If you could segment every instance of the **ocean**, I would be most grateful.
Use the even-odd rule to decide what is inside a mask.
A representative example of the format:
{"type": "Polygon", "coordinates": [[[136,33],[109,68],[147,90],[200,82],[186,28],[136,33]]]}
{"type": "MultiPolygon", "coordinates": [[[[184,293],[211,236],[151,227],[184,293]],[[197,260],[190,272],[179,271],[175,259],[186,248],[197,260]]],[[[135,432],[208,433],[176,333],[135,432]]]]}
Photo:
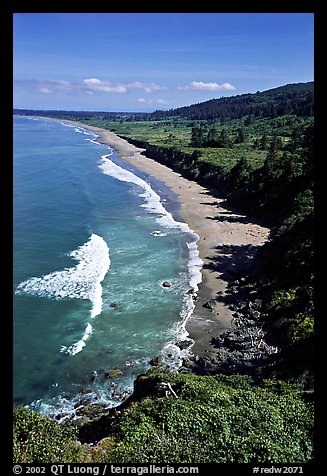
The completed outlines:
{"type": "Polygon", "coordinates": [[[59,418],[77,418],[75,406],[87,395],[88,401],[110,408],[117,405],[132,392],[135,377],[150,368],[152,359],[160,355],[164,364],[173,371],[177,371],[190,347],[175,344],[188,339],[184,324],[195,306],[189,289],[197,290],[200,282],[202,264],[196,245],[198,237],[179,217],[176,197],[164,184],[121,161],[117,152],[108,146],[98,142],[98,137],[86,128],[69,125],[56,121],[14,116],[13,202],[14,240],[14,281],[13,350],[14,404],[28,406],[42,413],[59,418]]]}

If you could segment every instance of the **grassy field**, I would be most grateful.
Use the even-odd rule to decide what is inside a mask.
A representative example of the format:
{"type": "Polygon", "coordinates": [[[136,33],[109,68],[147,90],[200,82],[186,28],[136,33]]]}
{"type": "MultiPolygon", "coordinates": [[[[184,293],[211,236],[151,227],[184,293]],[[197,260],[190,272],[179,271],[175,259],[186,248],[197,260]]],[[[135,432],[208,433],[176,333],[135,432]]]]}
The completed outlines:
{"type": "MultiPolygon", "coordinates": [[[[246,143],[233,145],[233,148],[195,148],[190,145],[193,121],[172,120],[168,121],[151,121],[129,122],[123,122],[95,120],[90,120],[88,124],[111,130],[121,136],[141,140],[160,147],[174,147],[177,149],[190,154],[195,150],[201,153],[199,160],[222,167],[227,170],[233,167],[241,158],[245,158],[251,161],[253,168],[261,167],[266,156],[266,151],[255,149],[251,146],[251,142],[252,136],[248,138],[246,143]]],[[[223,126],[217,126],[219,132],[223,126]]],[[[229,125],[228,130],[231,130],[229,125]]]]}
{"type": "Polygon", "coordinates": [[[278,136],[282,146],[287,145],[291,139],[294,129],[307,123],[308,119],[287,115],[282,117],[247,120],[247,118],[235,119],[224,122],[218,121],[209,124],[205,121],[184,120],[179,117],[156,121],[136,121],[120,119],[111,121],[103,119],[91,119],[86,122],[92,125],[110,130],[121,136],[144,141],[159,147],[174,147],[178,150],[191,154],[195,150],[200,151],[199,161],[221,167],[226,173],[236,165],[239,160],[246,159],[253,170],[262,166],[266,158],[270,142],[274,136],[278,136]],[[210,127],[214,127],[219,135],[224,128],[233,146],[226,148],[205,147],[205,148],[191,146],[192,127],[201,126],[201,122],[210,127]],[[245,140],[241,143],[234,143],[240,129],[244,132],[245,140]],[[265,135],[267,146],[263,147],[259,143],[265,135]]]}

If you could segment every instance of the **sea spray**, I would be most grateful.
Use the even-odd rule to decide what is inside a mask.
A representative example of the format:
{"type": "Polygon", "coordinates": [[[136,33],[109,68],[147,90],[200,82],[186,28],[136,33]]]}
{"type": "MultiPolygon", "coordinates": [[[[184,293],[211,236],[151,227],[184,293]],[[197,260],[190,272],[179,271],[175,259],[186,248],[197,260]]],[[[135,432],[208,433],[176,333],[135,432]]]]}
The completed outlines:
{"type": "MultiPolygon", "coordinates": [[[[132,183],[143,190],[139,197],[143,198],[145,203],[141,205],[149,212],[157,215],[156,221],[165,228],[178,229],[187,234],[189,238],[186,242],[189,256],[188,263],[188,269],[189,283],[192,293],[186,293],[183,302],[183,308],[180,314],[181,321],[175,324],[171,330],[173,339],[164,346],[163,351],[164,362],[173,370],[177,370],[181,367],[183,359],[186,357],[189,351],[189,346],[182,350],[176,345],[176,341],[185,341],[189,335],[186,329],[186,323],[194,309],[194,297],[198,290],[198,286],[202,279],[202,275],[201,270],[203,266],[203,262],[199,255],[197,244],[199,236],[190,229],[187,223],[176,221],[173,216],[163,205],[160,197],[146,181],[136,175],[132,172],[121,167],[109,159],[112,153],[101,156],[102,163],[99,167],[105,174],[124,182],[132,183]]],[[[165,236],[165,234],[158,231],[152,232],[153,236],[165,236]]]]}
{"type": "MultiPolygon", "coordinates": [[[[89,315],[92,319],[101,313],[102,309],[102,288],[101,284],[110,266],[109,249],[107,244],[102,237],[92,234],[89,240],[81,246],[67,255],[78,262],[76,266],[60,271],[56,271],[41,277],[33,277],[19,284],[16,289],[16,294],[23,293],[30,294],[36,296],[57,299],[77,299],[90,300],[93,305],[89,315]]],[[[86,341],[90,336],[92,332],[92,325],[88,323],[82,339],[68,347],[62,346],[61,351],[71,355],[74,355],[82,350],[86,341]]]]}
{"type": "Polygon", "coordinates": [[[155,220],[162,226],[166,228],[178,228],[182,231],[193,233],[187,224],[183,222],[179,222],[174,219],[171,213],[167,211],[163,205],[160,197],[145,180],[139,177],[132,172],[119,166],[111,160],[109,158],[111,154],[106,154],[101,157],[102,163],[99,167],[103,172],[105,174],[115,178],[120,181],[133,184],[141,188],[142,192],[139,197],[143,198],[145,203],[140,206],[146,208],[148,212],[159,215],[155,220]]]}
{"type": "Polygon", "coordinates": [[[15,286],[20,283],[15,300],[15,350],[14,397],[21,403],[31,405],[39,411],[58,417],[80,418],[84,410],[77,405],[86,398],[83,392],[87,387],[89,401],[109,408],[118,405],[132,390],[135,376],[149,369],[151,359],[161,354],[169,367],[178,370],[188,342],[185,324],[194,306],[194,295],[201,280],[201,261],[198,261],[197,237],[186,224],[175,219],[166,207],[165,195],[175,201],[175,196],[152,178],[123,163],[113,149],[98,142],[91,131],[76,133],[73,126],[64,128],[56,121],[30,121],[18,119],[20,143],[16,144],[15,215],[16,219],[15,286]],[[105,240],[110,247],[110,271],[101,283],[101,300],[96,298],[95,286],[89,286],[78,278],[80,288],[61,289],[60,293],[48,288],[48,293],[23,290],[26,277],[36,276],[34,284],[41,289],[46,283],[39,278],[67,271],[72,268],[67,250],[76,248],[76,243],[86,232],[89,236],[77,242],[87,244],[93,233],[105,240]],[[98,167],[107,165],[109,157],[113,162],[130,175],[122,181],[98,167]],[[123,374],[113,378],[105,377],[109,369],[119,369],[123,374]],[[99,303],[102,317],[94,321],[90,314],[98,315],[95,302],[99,303]],[[69,359],[60,349],[68,351],[77,356],[69,359]],[[171,288],[164,288],[161,284],[166,280],[172,283],[171,288]]]}

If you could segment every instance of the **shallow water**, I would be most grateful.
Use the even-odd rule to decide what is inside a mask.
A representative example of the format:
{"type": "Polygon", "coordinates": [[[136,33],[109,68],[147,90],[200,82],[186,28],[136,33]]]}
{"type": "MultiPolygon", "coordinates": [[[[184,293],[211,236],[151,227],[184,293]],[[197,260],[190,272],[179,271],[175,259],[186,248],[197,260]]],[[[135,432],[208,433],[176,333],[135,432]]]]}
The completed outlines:
{"type": "Polygon", "coordinates": [[[109,147],[98,143],[94,134],[80,127],[68,126],[56,121],[14,117],[14,402],[31,405],[40,411],[52,414],[66,410],[73,413],[75,403],[81,399],[83,388],[88,387],[93,391],[87,395],[91,400],[110,406],[116,405],[131,391],[135,376],[149,368],[149,360],[160,354],[172,369],[178,369],[183,352],[173,344],[187,336],[184,325],[194,305],[186,291],[197,286],[201,279],[201,264],[196,245],[197,237],[178,217],[175,196],[163,184],[122,162],[116,152],[109,147]],[[111,369],[120,370],[114,378],[107,378],[111,369]],[[168,280],[172,285],[166,288],[161,285],[168,280]]]}

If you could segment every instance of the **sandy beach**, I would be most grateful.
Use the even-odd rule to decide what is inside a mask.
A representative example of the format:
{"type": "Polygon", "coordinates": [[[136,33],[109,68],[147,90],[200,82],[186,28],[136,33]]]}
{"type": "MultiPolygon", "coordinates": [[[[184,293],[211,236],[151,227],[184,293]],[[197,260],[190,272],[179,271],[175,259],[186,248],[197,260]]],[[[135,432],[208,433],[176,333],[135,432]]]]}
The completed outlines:
{"type": "MultiPolygon", "coordinates": [[[[223,301],[228,282],[232,280],[236,273],[246,273],[251,263],[252,257],[257,247],[262,245],[268,238],[269,229],[260,225],[257,221],[238,213],[226,206],[225,200],[212,191],[192,181],[186,179],[166,166],[159,163],[141,154],[145,150],[134,146],[110,131],[80,123],[81,126],[86,127],[99,135],[100,141],[115,149],[123,161],[154,177],[164,183],[176,194],[180,203],[179,215],[199,237],[198,246],[200,256],[204,263],[202,270],[203,280],[199,287],[198,297],[193,314],[188,320],[186,328],[191,338],[195,340],[193,351],[195,355],[204,356],[216,352],[210,340],[222,333],[230,326],[233,314],[223,301]],[[214,300],[211,304],[211,309],[206,307],[209,300],[214,300]]],[[[77,122],[63,121],[77,126],[77,122]]]]}

